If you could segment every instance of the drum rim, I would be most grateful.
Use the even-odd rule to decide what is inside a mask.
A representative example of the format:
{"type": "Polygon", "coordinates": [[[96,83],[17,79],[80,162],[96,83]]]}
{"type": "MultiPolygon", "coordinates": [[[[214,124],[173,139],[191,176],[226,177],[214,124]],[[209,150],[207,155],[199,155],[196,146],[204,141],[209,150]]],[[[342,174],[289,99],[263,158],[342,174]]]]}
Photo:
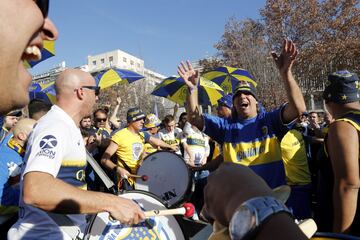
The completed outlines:
{"type": "Polygon", "coordinates": [[[337,240],[337,238],[345,240],[357,240],[355,239],[359,240],[360,238],[360,237],[344,234],[328,232],[316,232],[312,237],[312,238],[315,237],[335,237],[337,240]]]}
{"type": "MultiPolygon", "coordinates": [[[[162,204],[163,204],[166,209],[170,209],[169,208],[166,204],[164,204],[163,200],[156,195],[150,192],[145,191],[141,190],[124,190],[121,195],[117,195],[118,197],[122,195],[122,194],[131,193],[138,193],[146,195],[152,197],[157,200],[162,204]]],[[[95,221],[96,217],[98,213],[94,214],[90,214],[92,215],[91,218],[88,223],[85,230],[84,237],[83,239],[86,240],[90,239],[90,229],[92,228],[95,221]]],[[[175,220],[178,225],[185,240],[189,239],[187,235],[185,233],[184,228],[181,223],[180,225],[180,221],[178,218],[182,217],[181,216],[171,215],[175,220]]]]}
{"type": "MultiPolygon", "coordinates": [[[[172,204],[168,203],[164,202],[165,201],[161,199],[163,203],[165,203],[165,206],[168,208],[179,206],[185,200],[190,198],[191,197],[187,196],[191,190],[192,186],[194,183],[192,177],[191,169],[189,167],[185,162],[185,161],[182,156],[179,155],[170,151],[163,150],[159,150],[146,156],[142,162],[145,162],[147,158],[150,158],[150,156],[163,152],[172,154],[176,156],[182,160],[185,165],[187,169],[188,179],[189,180],[186,189],[185,194],[177,201],[172,204]]],[[[141,164],[137,170],[138,173],[139,168],[140,170],[141,164]]],[[[135,180],[135,188],[136,186],[137,182],[135,180]]],[[[140,190],[138,191],[142,191],[144,190],[140,190]]],[[[156,196],[160,198],[160,197],[156,195],[156,196]]]]}

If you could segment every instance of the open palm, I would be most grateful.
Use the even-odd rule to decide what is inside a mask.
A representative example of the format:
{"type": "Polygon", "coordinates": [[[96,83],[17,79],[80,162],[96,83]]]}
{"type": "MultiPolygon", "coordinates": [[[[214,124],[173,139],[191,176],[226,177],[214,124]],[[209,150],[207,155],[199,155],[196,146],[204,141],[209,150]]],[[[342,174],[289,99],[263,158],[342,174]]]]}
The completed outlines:
{"type": "Polygon", "coordinates": [[[196,87],[199,80],[199,75],[198,71],[194,70],[190,62],[188,61],[187,60],[186,65],[183,61],[178,67],[178,73],[183,79],[187,86],[192,89],[196,87]]]}

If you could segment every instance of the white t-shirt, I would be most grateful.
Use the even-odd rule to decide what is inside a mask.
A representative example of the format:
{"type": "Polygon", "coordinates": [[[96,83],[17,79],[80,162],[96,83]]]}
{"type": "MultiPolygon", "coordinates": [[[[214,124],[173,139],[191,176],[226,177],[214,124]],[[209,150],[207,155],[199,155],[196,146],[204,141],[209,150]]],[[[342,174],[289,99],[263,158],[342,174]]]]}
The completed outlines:
{"type": "MultiPolygon", "coordinates": [[[[79,188],[86,189],[85,177],[86,153],[84,144],[81,133],[72,118],[55,104],[48,113],[39,120],[29,138],[25,158],[25,167],[23,170],[21,182],[21,193],[23,185],[23,176],[27,173],[35,171],[48,173],[61,180],[79,188]]],[[[28,205],[24,203],[21,194],[19,205],[20,209],[19,214],[19,219],[8,232],[8,240],[21,239],[61,239],[65,238],[59,227],[48,214],[48,213],[38,208],[28,205]]],[[[74,226],[78,226],[83,233],[86,226],[85,214],[67,214],[66,216],[73,222],[74,226]]]]}
{"type": "MultiPolygon", "coordinates": [[[[180,143],[182,138],[182,130],[179,128],[175,127],[174,131],[170,132],[167,131],[166,128],[161,129],[158,133],[160,139],[170,145],[175,145],[179,146],[180,143]]],[[[176,152],[174,153],[181,155],[181,152],[179,147],[179,150],[176,152]]]]}
{"type": "Polygon", "coordinates": [[[201,160],[209,155],[210,151],[209,143],[209,139],[206,135],[196,128],[194,129],[191,125],[190,123],[186,122],[184,128],[183,134],[184,138],[183,137],[182,142],[187,144],[188,150],[191,154],[189,155],[185,149],[184,154],[184,159],[187,163],[188,162],[190,158],[190,155],[194,159],[194,164],[197,165],[201,164],[202,165],[206,163],[206,161],[201,163],[201,160]]]}

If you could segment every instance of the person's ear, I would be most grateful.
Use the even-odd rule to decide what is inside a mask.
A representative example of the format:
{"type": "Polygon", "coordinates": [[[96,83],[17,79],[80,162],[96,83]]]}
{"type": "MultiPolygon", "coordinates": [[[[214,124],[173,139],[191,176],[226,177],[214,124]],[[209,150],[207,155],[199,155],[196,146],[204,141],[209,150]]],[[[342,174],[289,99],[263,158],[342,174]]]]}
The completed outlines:
{"type": "Polygon", "coordinates": [[[27,134],[23,132],[19,132],[21,133],[18,133],[17,138],[22,141],[25,142],[27,139],[27,134]]]}

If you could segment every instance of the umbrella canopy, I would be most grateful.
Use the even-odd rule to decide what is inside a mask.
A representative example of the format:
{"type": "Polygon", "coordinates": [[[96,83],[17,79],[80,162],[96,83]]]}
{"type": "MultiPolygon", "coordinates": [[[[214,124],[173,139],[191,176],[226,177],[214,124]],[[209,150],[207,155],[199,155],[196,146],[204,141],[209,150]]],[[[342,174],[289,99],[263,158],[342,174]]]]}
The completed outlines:
{"type": "Polygon", "coordinates": [[[35,83],[32,84],[29,89],[29,94],[30,100],[37,99],[39,99],[51,104],[55,104],[56,100],[56,97],[55,86],[54,82],[50,82],[50,83],[43,84],[35,83]]]}
{"type": "Polygon", "coordinates": [[[109,87],[117,83],[123,84],[126,83],[131,83],[141,79],[145,77],[133,71],[124,69],[112,68],[108,70],[103,72],[102,72],[95,76],[96,81],[98,86],[102,89],[109,87]]]}
{"type": "MultiPolygon", "coordinates": [[[[184,81],[181,77],[176,76],[170,77],[165,79],[155,88],[151,94],[157,96],[164,97],[168,99],[181,105],[185,104],[187,93],[188,95],[188,88],[184,81]]],[[[200,78],[198,91],[199,97],[199,103],[202,105],[213,105],[217,104],[217,100],[223,96],[223,90],[216,84],[203,78],[200,78]]]]}
{"type": "Polygon", "coordinates": [[[25,61],[25,63],[24,63],[27,68],[30,68],[43,61],[55,55],[55,41],[45,40],[43,43],[43,48],[41,51],[41,59],[37,61],[25,61]]]}
{"type": "Polygon", "coordinates": [[[203,77],[214,82],[220,86],[224,91],[227,94],[232,93],[239,81],[246,81],[252,83],[256,88],[257,84],[254,79],[254,78],[247,70],[239,68],[227,67],[218,67],[218,68],[203,74],[202,77],[203,77]]]}

